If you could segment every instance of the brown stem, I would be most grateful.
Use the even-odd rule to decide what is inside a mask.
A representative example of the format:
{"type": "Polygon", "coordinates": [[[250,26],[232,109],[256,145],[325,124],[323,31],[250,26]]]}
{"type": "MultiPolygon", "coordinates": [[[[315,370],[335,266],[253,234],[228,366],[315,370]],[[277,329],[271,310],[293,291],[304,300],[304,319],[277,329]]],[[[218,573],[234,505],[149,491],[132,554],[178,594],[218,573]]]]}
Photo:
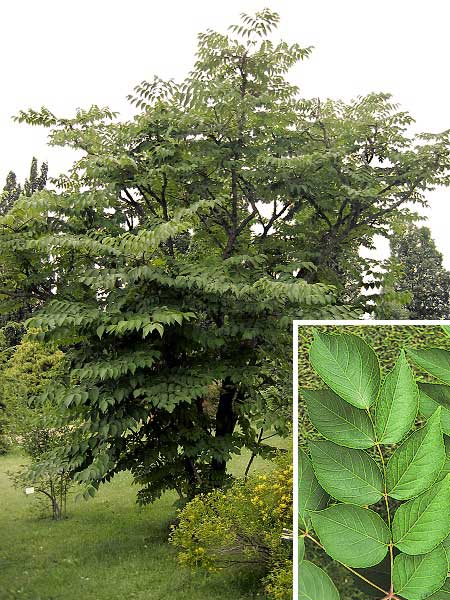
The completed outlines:
{"type": "MultiPolygon", "coordinates": [[[[375,443],[377,450],[381,460],[383,472],[384,486],[384,491],[383,495],[386,508],[389,529],[391,532],[391,517],[388,496],[386,478],[387,473],[386,470],[386,466],[383,454],[379,443],[376,439],[375,443]]],[[[392,541],[389,545],[390,569],[390,594],[393,590],[393,547],[392,541]]],[[[370,412],[370,409],[367,409],[367,413],[375,432],[375,425],[370,412]]]]}
{"type": "MultiPolygon", "coordinates": [[[[244,481],[246,481],[248,476],[249,471],[254,460],[256,456],[256,452],[254,451],[253,451],[246,467],[244,474],[244,481]]],[[[261,443],[263,434],[263,428],[261,428],[258,436],[257,443],[258,446],[261,443]]]]}
{"type": "MultiPolygon", "coordinates": [[[[335,559],[336,561],[349,571],[367,584],[381,592],[387,596],[387,598],[395,598],[390,596],[390,592],[388,592],[369,580],[361,574],[349,566],[339,560],[335,559]]],[[[323,550],[325,550],[321,543],[312,536],[305,532],[300,532],[304,535],[302,536],[311,540],[311,541],[323,550]]]]}

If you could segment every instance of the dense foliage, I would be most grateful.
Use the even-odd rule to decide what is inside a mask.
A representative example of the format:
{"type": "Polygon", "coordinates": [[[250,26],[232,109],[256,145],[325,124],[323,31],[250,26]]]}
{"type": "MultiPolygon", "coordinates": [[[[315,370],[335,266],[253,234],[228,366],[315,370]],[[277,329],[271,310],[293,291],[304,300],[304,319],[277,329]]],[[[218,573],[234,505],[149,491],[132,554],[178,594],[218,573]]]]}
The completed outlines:
{"type": "Polygon", "coordinates": [[[308,52],[281,44],[276,52],[266,41],[246,60],[262,26],[270,29],[277,19],[266,12],[255,21],[251,41],[246,45],[211,33],[201,39],[196,75],[181,86],[158,83],[142,86],[139,103],[145,102],[144,110],[130,123],[115,123],[113,113],[95,108],[79,112],[75,119],[58,119],[45,110],[21,116],[28,121],[52,126],[52,143],[72,146],[86,151],[69,176],[55,182],[60,189],[33,195],[32,201],[18,200],[3,221],[2,259],[8,266],[4,292],[16,300],[26,293],[39,306],[44,299],[45,309],[32,322],[43,331],[42,337],[57,339],[73,348],[68,356],[72,366],[70,386],[52,392],[78,426],[69,454],[80,467],[79,479],[96,484],[118,470],[130,468],[143,488],[139,496],[144,501],[153,499],[165,489],[176,487],[181,497],[191,497],[196,491],[224,483],[226,459],[244,443],[255,449],[261,425],[286,429],[285,401],[272,393],[281,377],[277,366],[280,338],[289,331],[290,315],[324,308],[322,314],[343,315],[334,305],[331,287],[292,276],[300,265],[293,242],[273,244],[281,235],[272,228],[292,222],[294,205],[282,202],[283,175],[268,194],[269,170],[257,162],[285,151],[285,135],[293,117],[294,90],[283,80],[283,72],[308,52]],[[22,268],[15,259],[18,251],[28,253],[39,267],[39,281],[16,274],[22,268]],[[207,405],[204,400],[212,384],[220,388],[217,404],[207,405]],[[271,203],[275,212],[269,217],[260,216],[258,206],[271,203]],[[264,420],[266,401],[272,407],[267,424],[264,420]],[[259,218],[262,230],[256,232],[253,226],[259,218]]]}
{"type": "Polygon", "coordinates": [[[32,337],[33,331],[14,347],[14,350],[4,365],[0,382],[0,399],[6,405],[11,424],[11,431],[21,436],[26,435],[31,420],[35,419],[35,408],[39,396],[46,388],[49,383],[60,377],[63,371],[63,361],[64,355],[62,351],[52,345],[39,343],[32,337]]]}
{"type": "MultiPolygon", "coordinates": [[[[39,293],[36,286],[38,280],[41,286],[45,285],[49,291],[50,280],[45,283],[41,269],[42,264],[33,253],[22,248],[17,247],[13,261],[11,255],[2,257],[0,264],[0,280],[2,284],[2,304],[0,316],[0,323],[4,325],[10,323],[23,323],[30,315],[35,304],[32,295],[40,295],[40,301],[38,305],[42,304],[43,296],[43,290],[39,293]]],[[[34,194],[45,189],[47,182],[48,165],[44,161],[39,170],[37,159],[33,157],[31,164],[29,177],[25,181],[23,186],[18,182],[16,174],[12,170],[8,173],[4,187],[0,195],[0,217],[8,215],[20,198],[24,207],[34,194]]],[[[9,226],[6,221],[2,226],[3,229],[12,233],[16,231],[15,226],[11,220],[9,226]]]]}
{"type": "Polygon", "coordinates": [[[71,432],[69,427],[60,425],[59,407],[51,402],[42,400],[41,395],[50,383],[63,377],[64,354],[57,348],[38,342],[27,336],[13,348],[14,351],[3,366],[0,381],[0,403],[4,405],[5,414],[4,423],[5,435],[11,445],[19,446],[24,452],[27,458],[27,464],[12,476],[15,485],[22,489],[33,485],[35,493],[45,497],[44,507],[46,512],[50,506],[54,519],[60,519],[65,514],[65,499],[71,480],[71,474],[67,464],[59,458],[59,451],[65,444],[71,432]]]}
{"type": "Polygon", "coordinates": [[[19,198],[23,195],[29,197],[36,192],[42,190],[46,187],[48,171],[48,164],[44,162],[38,170],[38,160],[33,156],[30,168],[30,176],[25,181],[23,186],[18,182],[17,177],[14,171],[10,171],[7,176],[3,190],[0,196],[0,214],[3,215],[8,213],[19,198]]]}
{"type": "Polygon", "coordinates": [[[448,565],[448,547],[450,528],[449,446],[450,425],[449,396],[449,350],[434,349],[408,349],[408,356],[417,366],[442,383],[417,383],[405,353],[401,352],[392,369],[382,380],[379,361],[373,349],[358,336],[343,333],[336,335],[317,333],[310,348],[310,361],[323,383],[329,386],[324,389],[301,388],[310,419],[321,436],[308,444],[310,457],[301,449],[299,490],[301,531],[300,598],[339,599],[339,592],[328,575],[313,563],[303,559],[309,543],[315,544],[351,572],[369,595],[385,600],[399,597],[415,600],[444,597],[448,565]],[[420,428],[414,427],[418,411],[425,424],[420,428]]]}
{"type": "Polygon", "coordinates": [[[406,132],[412,118],[393,104],[388,95],[373,94],[350,103],[305,101],[287,79],[288,71],[311,50],[269,39],[279,17],[267,9],[253,17],[242,15],[242,23],[226,35],[210,31],[200,35],[196,62],[190,75],[182,82],[156,80],[139,84],[130,99],[138,112],[133,120],[121,123],[113,111],[95,106],[62,119],[46,108],[21,112],[17,120],[50,128],[50,144],[76,149],[81,155],[68,174],[52,180],[54,188],[18,198],[0,223],[0,256],[3,267],[0,291],[6,309],[25,303],[41,312],[30,322],[42,332],[39,337],[66,345],[71,378],[66,385],[55,385],[47,397],[59,404],[75,427],[67,457],[76,465],[79,480],[96,487],[119,470],[130,469],[141,487],[140,501],[151,501],[168,488],[175,488],[183,499],[226,482],[227,459],[245,444],[253,450],[263,449],[257,442],[260,429],[286,430],[286,407],[289,395],[278,393],[287,377],[286,339],[292,317],[344,317],[365,304],[360,297],[361,276],[372,265],[358,258],[359,245],[371,245],[374,233],[387,233],[392,223],[410,219],[409,204],[424,203],[424,192],[446,181],[449,163],[448,133],[412,137],[406,132]],[[219,390],[216,403],[204,400],[213,385],[219,390]]]}
{"type": "Polygon", "coordinates": [[[450,272],[444,268],[442,254],[438,251],[428,228],[410,225],[393,235],[390,242],[392,256],[400,268],[400,273],[395,282],[395,289],[404,292],[409,292],[410,298],[405,307],[407,311],[407,318],[414,319],[448,319],[450,315],[450,272]]]}
{"type": "Polygon", "coordinates": [[[283,530],[287,529],[292,530],[292,454],[288,453],[277,458],[277,466],[270,472],[253,476],[245,481],[237,481],[226,491],[217,490],[205,495],[198,495],[179,513],[179,521],[172,535],[172,542],[179,550],[180,563],[197,568],[201,567],[212,572],[232,567],[246,566],[254,569],[259,566],[265,574],[265,584],[270,597],[276,600],[290,600],[292,596],[292,542],[283,538],[283,530]]]}
{"type": "MultiPolygon", "coordinates": [[[[31,314],[30,300],[23,289],[19,294],[20,298],[15,298],[18,290],[14,290],[11,295],[2,295],[0,315],[0,377],[3,369],[25,332],[24,322],[31,314]]],[[[29,198],[32,194],[45,188],[47,180],[47,164],[43,163],[39,171],[37,159],[33,158],[31,164],[29,178],[25,180],[24,187],[17,181],[17,175],[12,171],[8,173],[4,187],[0,195],[0,217],[7,214],[23,194],[29,198]]],[[[23,283],[30,275],[34,267],[26,253],[16,253],[17,269],[13,266],[14,277],[10,271],[11,264],[0,262],[0,280],[4,283],[12,280],[14,287],[22,287],[23,283]],[[21,284],[14,276],[20,276],[21,284]]],[[[6,418],[4,401],[0,400],[0,453],[8,448],[8,441],[6,431],[6,418]]]]}

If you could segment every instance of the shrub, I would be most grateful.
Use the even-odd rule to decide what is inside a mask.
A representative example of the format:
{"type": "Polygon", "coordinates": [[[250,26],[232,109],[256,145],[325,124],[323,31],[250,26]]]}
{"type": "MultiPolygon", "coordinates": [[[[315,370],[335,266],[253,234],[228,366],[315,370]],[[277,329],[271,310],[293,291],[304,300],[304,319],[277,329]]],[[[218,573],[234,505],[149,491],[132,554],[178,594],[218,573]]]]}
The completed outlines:
{"type": "Polygon", "coordinates": [[[25,337],[7,361],[3,370],[0,388],[0,400],[4,403],[6,410],[6,428],[11,439],[20,445],[32,462],[17,472],[9,474],[16,487],[21,488],[28,486],[34,488],[39,497],[45,498],[46,510],[50,504],[53,519],[61,519],[65,514],[66,498],[71,482],[71,473],[66,461],[58,457],[59,451],[66,443],[70,433],[70,428],[60,425],[57,407],[47,398],[43,396],[48,383],[62,377],[64,354],[55,347],[31,340],[25,337]]]}
{"type": "Polygon", "coordinates": [[[6,428],[6,424],[5,407],[4,405],[0,403],[0,455],[6,454],[10,447],[10,442],[8,436],[4,432],[6,428]]]}
{"type": "Polygon", "coordinates": [[[71,434],[71,428],[67,426],[61,426],[55,427],[55,420],[54,407],[46,403],[40,403],[24,414],[24,425],[21,429],[20,446],[31,459],[31,463],[25,465],[18,471],[8,474],[16,488],[33,487],[37,497],[44,501],[36,504],[44,515],[50,506],[53,519],[58,520],[66,516],[66,504],[68,491],[73,484],[72,477],[73,473],[68,463],[61,455],[61,448],[65,447],[71,434]]]}
{"type": "Polygon", "coordinates": [[[64,518],[66,514],[67,495],[73,483],[71,469],[62,461],[55,461],[54,457],[50,455],[47,456],[43,455],[39,459],[28,466],[24,466],[21,470],[13,472],[7,472],[15,487],[22,489],[25,487],[33,487],[38,499],[43,501],[37,504],[42,514],[47,514],[49,504],[50,505],[53,519],[58,520],[64,518]]]}
{"type": "Polygon", "coordinates": [[[198,495],[179,512],[179,525],[172,531],[171,541],[178,548],[180,562],[193,568],[202,568],[212,572],[229,567],[246,566],[260,569],[268,592],[273,599],[286,600],[292,598],[292,544],[282,538],[283,529],[292,528],[292,454],[286,453],[276,458],[276,466],[271,472],[252,476],[245,481],[236,481],[226,490],[216,490],[210,493],[198,495]]]}

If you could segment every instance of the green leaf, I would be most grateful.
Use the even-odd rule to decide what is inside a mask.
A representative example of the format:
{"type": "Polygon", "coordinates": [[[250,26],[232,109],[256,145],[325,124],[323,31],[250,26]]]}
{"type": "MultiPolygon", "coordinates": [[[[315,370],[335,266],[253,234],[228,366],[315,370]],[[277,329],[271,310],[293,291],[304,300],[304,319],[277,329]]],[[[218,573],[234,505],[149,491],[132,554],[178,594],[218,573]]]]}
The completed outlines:
{"type": "Polygon", "coordinates": [[[154,327],[158,332],[162,339],[164,332],[164,326],[162,324],[158,323],[157,322],[154,326],[154,327]]]}
{"type": "Polygon", "coordinates": [[[446,325],[441,325],[441,327],[448,337],[450,337],[450,326],[446,325]]]}
{"type": "Polygon", "coordinates": [[[450,533],[450,475],[421,495],[405,503],[398,508],[395,514],[392,525],[393,541],[397,548],[405,553],[415,555],[428,553],[441,543],[450,533]]]}
{"type": "Polygon", "coordinates": [[[428,597],[427,600],[450,600],[450,579],[447,579],[442,588],[436,592],[431,596],[428,597]]]}
{"type": "Polygon", "coordinates": [[[432,375],[439,379],[445,383],[450,384],[450,351],[434,348],[431,349],[417,350],[408,349],[408,353],[416,364],[432,375]]]}
{"type": "Polygon", "coordinates": [[[375,565],[382,561],[387,552],[390,541],[390,531],[383,519],[374,511],[360,507],[356,505],[338,504],[319,512],[312,513],[311,517],[314,529],[326,551],[332,558],[353,567],[367,567],[375,565]]]}
{"type": "Polygon", "coordinates": [[[448,562],[448,570],[450,573],[450,534],[443,542],[442,544],[446,553],[448,562]]]}
{"type": "Polygon", "coordinates": [[[411,369],[406,359],[403,350],[393,369],[386,377],[381,389],[380,395],[376,404],[375,419],[375,427],[379,442],[385,444],[398,443],[411,428],[417,415],[418,407],[418,389],[411,369]]]}
{"type": "Polygon", "coordinates": [[[440,407],[422,428],[410,435],[394,452],[387,464],[387,489],[390,496],[398,500],[413,498],[428,489],[436,480],[443,466],[445,458],[445,450],[440,422],[440,407]]]}
{"type": "Polygon", "coordinates": [[[323,508],[326,504],[328,500],[328,495],[320,486],[316,478],[310,461],[306,454],[300,448],[299,453],[299,488],[298,492],[299,500],[299,504],[298,509],[299,513],[300,525],[308,529],[310,521],[309,516],[309,511],[314,511],[323,508]]]}
{"type": "Polygon", "coordinates": [[[443,384],[437,384],[419,383],[420,397],[420,412],[424,417],[429,418],[435,411],[439,405],[442,407],[441,419],[442,429],[445,434],[450,435],[450,387],[443,384]]]}
{"type": "Polygon", "coordinates": [[[103,325],[99,325],[96,330],[97,336],[101,339],[102,336],[105,330],[105,326],[103,325]]]}
{"type": "Polygon", "coordinates": [[[442,544],[430,553],[414,556],[401,553],[394,559],[393,576],[394,592],[409,600],[424,600],[443,586],[447,575],[447,559],[442,544]]]}
{"type": "Polygon", "coordinates": [[[144,338],[155,329],[155,324],[153,323],[148,323],[150,324],[145,325],[142,330],[142,337],[144,338]]]}
{"type": "Polygon", "coordinates": [[[340,596],[335,586],[329,576],[319,567],[308,561],[303,561],[299,568],[299,581],[298,600],[339,600],[340,596]]]}
{"type": "Polygon", "coordinates": [[[298,547],[299,563],[303,561],[305,552],[305,548],[304,537],[300,535],[298,543],[298,547]]]}
{"type": "Polygon", "coordinates": [[[361,338],[350,334],[332,335],[315,332],[310,351],[310,360],[313,367],[327,385],[343,399],[357,408],[368,408],[375,402],[378,395],[380,382],[380,368],[377,357],[371,347],[366,344],[361,338]]]}
{"type": "Polygon", "coordinates": [[[373,446],[375,442],[375,436],[371,420],[365,411],[351,406],[329,389],[317,390],[301,389],[301,393],[305,400],[311,422],[324,437],[342,446],[353,448],[365,449],[373,446]]]}
{"type": "Polygon", "coordinates": [[[438,478],[439,480],[444,478],[445,477],[450,473],[450,437],[446,435],[445,437],[444,435],[445,453],[445,461],[442,469],[440,473],[438,478]]]}
{"type": "Polygon", "coordinates": [[[382,473],[373,459],[363,450],[345,448],[328,441],[314,441],[309,443],[314,470],[319,483],[331,496],[341,501],[361,505],[368,505],[376,503],[383,495],[384,487],[382,473]]]}

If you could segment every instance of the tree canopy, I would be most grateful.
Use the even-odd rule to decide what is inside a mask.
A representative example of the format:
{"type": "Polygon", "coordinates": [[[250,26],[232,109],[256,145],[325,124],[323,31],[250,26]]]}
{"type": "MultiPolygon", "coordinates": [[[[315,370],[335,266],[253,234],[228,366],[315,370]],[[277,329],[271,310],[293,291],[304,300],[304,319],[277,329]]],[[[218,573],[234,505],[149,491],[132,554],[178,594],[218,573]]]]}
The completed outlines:
{"type": "Polygon", "coordinates": [[[69,455],[77,465],[79,479],[96,486],[121,469],[130,469],[141,486],[140,500],[151,501],[167,488],[176,488],[182,497],[225,483],[227,459],[244,445],[259,451],[260,428],[285,428],[291,399],[281,392],[289,376],[291,318],[341,318],[358,313],[358,283],[366,266],[357,256],[360,244],[371,245],[375,233],[387,234],[392,223],[410,219],[409,204],[425,202],[425,191],[447,181],[449,162],[449,133],[411,137],[407,130],[412,118],[393,104],[387,94],[372,94],[349,103],[303,99],[286,77],[290,68],[310,54],[310,49],[269,39],[279,17],[267,9],[253,17],[247,15],[226,35],[211,31],[201,34],[193,72],[181,83],[159,79],[139,84],[129,99],[137,107],[134,119],[122,121],[108,108],[79,109],[73,118],[60,118],[47,109],[22,111],[16,119],[49,128],[50,143],[82,152],[70,171],[52,180],[53,187],[18,199],[1,221],[0,252],[3,268],[0,295],[11,303],[25,299],[41,309],[29,323],[40,330],[40,337],[64,345],[71,369],[65,385],[55,385],[47,392],[63,406],[66,417],[75,424],[69,455]],[[27,275],[18,257],[25,255],[37,268],[27,275]]]}
{"type": "MultiPolygon", "coordinates": [[[[30,316],[34,303],[31,295],[34,288],[34,296],[39,294],[36,285],[49,285],[41,271],[42,263],[41,258],[30,251],[17,247],[13,255],[7,250],[0,264],[0,279],[3,290],[2,299],[2,307],[0,318],[0,324],[16,323],[16,329],[20,329],[20,323],[30,316]],[[6,291],[5,287],[11,288],[6,291]]],[[[37,192],[45,189],[47,182],[48,166],[45,161],[38,170],[38,160],[34,156],[31,162],[29,178],[25,179],[23,187],[18,181],[14,170],[8,173],[0,198],[0,217],[7,215],[12,209],[17,201],[22,197],[22,204],[26,205],[27,199],[37,192]]],[[[15,227],[4,223],[3,228],[4,232],[16,233],[15,227]]],[[[41,290],[40,304],[43,299],[41,290]]]]}

